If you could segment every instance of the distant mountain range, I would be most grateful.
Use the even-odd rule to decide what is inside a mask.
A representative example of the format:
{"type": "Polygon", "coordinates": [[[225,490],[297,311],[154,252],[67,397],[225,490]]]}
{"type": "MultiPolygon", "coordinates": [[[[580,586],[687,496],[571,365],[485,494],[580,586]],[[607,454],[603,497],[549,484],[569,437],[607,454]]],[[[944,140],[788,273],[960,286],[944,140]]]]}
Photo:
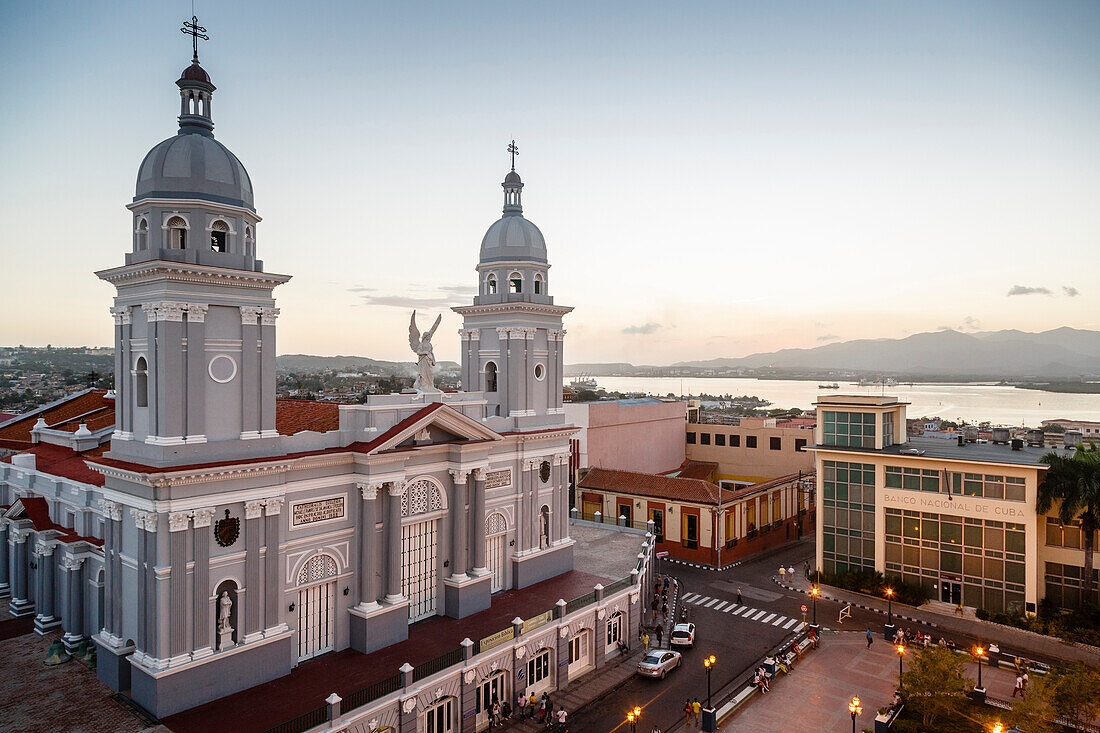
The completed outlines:
{"type": "Polygon", "coordinates": [[[833,371],[928,378],[938,376],[1018,379],[1022,378],[1061,379],[1100,375],[1100,332],[1064,327],[1038,333],[1010,330],[970,333],[948,330],[916,334],[902,339],[866,339],[840,342],[809,349],[788,349],[739,357],[679,362],[668,367],[639,366],[627,364],[575,364],[566,366],[566,375],[586,374],[597,376],[636,374],[654,375],[675,372],[685,376],[697,370],[760,370],[822,374],[833,371]]]}
{"type": "Polygon", "coordinates": [[[1038,333],[1008,330],[990,332],[966,333],[950,330],[916,334],[902,339],[866,339],[835,343],[809,349],[785,349],[774,352],[753,354],[745,357],[683,362],[673,365],[709,368],[721,367],[827,369],[919,375],[952,374],[969,374],[993,377],[1075,377],[1100,373],[1100,332],[1065,327],[1038,333]]]}

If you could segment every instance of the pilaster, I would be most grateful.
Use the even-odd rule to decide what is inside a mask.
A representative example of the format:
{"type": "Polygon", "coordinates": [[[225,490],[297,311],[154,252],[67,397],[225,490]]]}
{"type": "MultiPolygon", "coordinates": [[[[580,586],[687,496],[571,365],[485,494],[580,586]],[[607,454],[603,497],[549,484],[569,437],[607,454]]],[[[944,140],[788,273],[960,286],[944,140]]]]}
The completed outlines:
{"type": "Polygon", "coordinates": [[[213,654],[214,640],[211,621],[213,613],[212,599],[213,589],[209,587],[209,555],[212,519],[215,511],[213,507],[195,509],[192,513],[193,527],[192,545],[193,552],[192,637],[192,659],[200,659],[213,654]]]}
{"type": "Polygon", "coordinates": [[[282,605],[279,601],[280,586],[279,571],[281,527],[280,523],[281,509],[284,502],[283,497],[273,497],[264,500],[265,525],[264,600],[264,633],[265,637],[280,633],[285,629],[285,625],[280,619],[282,605]]]}
{"type": "Polygon", "coordinates": [[[260,333],[259,319],[263,309],[258,307],[240,306],[242,339],[241,364],[239,379],[241,393],[242,415],[240,440],[261,438],[260,405],[261,385],[260,372],[259,343],[260,333]]]}
{"type": "Polygon", "coordinates": [[[361,498],[360,513],[361,518],[359,535],[360,541],[359,598],[358,608],[362,611],[369,612],[380,608],[379,604],[377,535],[378,493],[382,485],[375,483],[358,483],[357,487],[360,491],[361,498]]]}
{"type": "Polygon", "coordinates": [[[401,505],[400,500],[406,486],[403,481],[390,483],[387,491],[388,497],[388,509],[385,530],[387,549],[387,593],[385,599],[386,603],[395,604],[401,603],[406,600],[402,592],[401,571],[401,505]]]}
{"type": "Polygon", "coordinates": [[[238,599],[244,598],[245,628],[244,643],[250,643],[262,638],[262,627],[261,610],[262,602],[260,568],[261,524],[260,520],[263,508],[263,501],[250,501],[245,503],[245,593],[238,592],[238,599]]]}
{"type": "Polygon", "coordinates": [[[186,365],[186,442],[191,443],[206,443],[205,411],[207,376],[205,345],[205,319],[209,306],[205,304],[188,303],[186,331],[187,336],[186,365]]]}

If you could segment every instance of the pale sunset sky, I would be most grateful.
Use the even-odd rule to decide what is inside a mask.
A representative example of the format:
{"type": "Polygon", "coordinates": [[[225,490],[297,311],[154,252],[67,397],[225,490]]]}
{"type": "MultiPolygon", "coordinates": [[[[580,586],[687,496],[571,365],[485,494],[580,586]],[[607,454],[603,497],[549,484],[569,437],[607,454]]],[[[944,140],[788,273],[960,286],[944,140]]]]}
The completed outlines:
{"type": "MultiPolygon", "coordinates": [[[[239,156],[251,175],[260,217],[257,246],[266,270],[295,276],[278,290],[280,353],[349,354],[409,361],[406,324],[414,306],[426,322],[444,312],[435,354],[458,359],[460,319],[448,307],[469,302],[481,237],[500,213],[509,139],[517,139],[525,213],[547,236],[551,295],[576,309],[567,319],[566,361],[625,361],[658,364],[933,330],[1100,328],[1100,2],[421,2],[199,2],[195,11],[211,37],[199,54],[215,85],[215,136],[239,156]]],[[[92,271],[120,265],[131,244],[129,211],[138,166],[148,149],[177,130],[179,72],[190,62],[190,41],[178,28],[191,14],[190,2],[3,2],[0,11],[0,241],[3,245],[0,344],[109,345],[112,289],[92,271]]]]}

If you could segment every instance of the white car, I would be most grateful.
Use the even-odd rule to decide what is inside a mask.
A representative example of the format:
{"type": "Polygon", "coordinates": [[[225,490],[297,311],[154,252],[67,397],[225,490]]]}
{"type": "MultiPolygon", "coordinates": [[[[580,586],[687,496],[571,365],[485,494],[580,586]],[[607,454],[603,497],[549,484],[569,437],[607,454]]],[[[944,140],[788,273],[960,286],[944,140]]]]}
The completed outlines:
{"type": "Polygon", "coordinates": [[[694,647],[695,638],[695,625],[692,623],[681,623],[675,625],[670,635],[670,645],[694,647]]]}
{"type": "Polygon", "coordinates": [[[657,649],[647,653],[638,666],[638,673],[644,676],[665,678],[670,671],[680,666],[682,662],[682,655],[675,651],[657,649]]]}

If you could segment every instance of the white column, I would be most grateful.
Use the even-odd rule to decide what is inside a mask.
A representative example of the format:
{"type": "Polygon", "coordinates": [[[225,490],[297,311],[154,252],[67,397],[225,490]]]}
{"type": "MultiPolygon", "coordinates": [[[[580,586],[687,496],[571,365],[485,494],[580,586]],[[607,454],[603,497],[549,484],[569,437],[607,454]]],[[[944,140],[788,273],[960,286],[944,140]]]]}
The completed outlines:
{"type": "Polygon", "coordinates": [[[375,547],[376,541],[378,484],[374,483],[366,484],[360,482],[357,486],[361,492],[360,555],[360,585],[360,600],[358,608],[362,610],[372,610],[379,607],[378,601],[379,591],[377,580],[378,570],[378,554],[375,547]]]}
{"type": "Polygon", "coordinates": [[[450,470],[454,485],[454,504],[451,510],[452,526],[452,555],[451,559],[452,579],[459,581],[464,580],[468,577],[466,572],[468,543],[467,538],[467,530],[468,526],[466,504],[466,493],[468,470],[450,470]]]}
{"type": "Polygon", "coordinates": [[[387,593],[384,600],[392,605],[406,601],[402,591],[402,532],[401,521],[402,517],[400,501],[404,491],[405,485],[403,481],[391,483],[387,492],[389,502],[386,525],[387,549],[387,593]]]}

